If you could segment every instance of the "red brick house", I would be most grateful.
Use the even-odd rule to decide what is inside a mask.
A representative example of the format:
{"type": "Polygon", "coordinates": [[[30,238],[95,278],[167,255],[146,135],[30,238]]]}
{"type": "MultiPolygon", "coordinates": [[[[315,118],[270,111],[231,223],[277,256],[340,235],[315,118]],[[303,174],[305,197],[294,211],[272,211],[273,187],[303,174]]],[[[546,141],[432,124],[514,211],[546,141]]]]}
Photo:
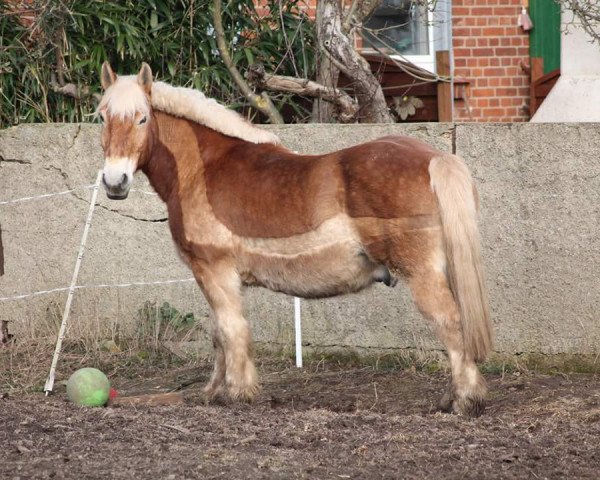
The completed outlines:
{"type": "MultiPolygon", "coordinates": [[[[531,114],[530,104],[538,105],[557,78],[560,59],[560,12],[555,0],[438,0],[434,11],[420,10],[409,0],[385,0],[365,26],[377,29],[386,28],[386,39],[403,53],[404,58],[428,71],[436,73],[436,51],[449,50],[454,93],[452,119],[459,121],[498,122],[515,122],[529,121],[531,114]],[[518,25],[523,5],[533,21],[533,29],[527,30],[518,25]],[[546,74],[547,78],[537,81],[546,74]]],[[[364,53],[376,53],[372,46],[384,48],[386,41],[379,42],[364,35],[355,40],[364,53]]],[[[435,102],[435,91],[421,86],[406,94],[427,98],[432,95],[435,102]]],[[[304,8],[314,18],[316,10],[316,0],[306,0],[304,8]]],[[[429,112],[411,120],[438,120],[430,107],[429,112]]],[[[344,4],[350,5],[351,0],[343,0],[344,4]]]]}

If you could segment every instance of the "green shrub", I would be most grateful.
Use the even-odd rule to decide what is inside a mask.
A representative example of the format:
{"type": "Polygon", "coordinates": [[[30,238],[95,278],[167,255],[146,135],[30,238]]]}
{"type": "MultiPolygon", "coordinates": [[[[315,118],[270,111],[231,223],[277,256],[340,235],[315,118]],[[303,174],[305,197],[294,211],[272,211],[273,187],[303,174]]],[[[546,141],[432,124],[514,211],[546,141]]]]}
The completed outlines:
{"type": "MultiPolygon", "coordinates": [[[[87,0],[34,0],[20,4],[0,0],[0,127],[27,122],[84,122],[94,110],[100,90],[99,73],[102,62],[108,59],[117,73],[136,73],[142,61],[148,62],[157,78],[172,84],[193,87],[237,109],[247,110],[247,104],[233,83],[218,53],[212,25],[212,2],[205,0],[127,0],[115,1],[87,0]],[[57,92],[56,87],[67,83],[73,83],[80,99],[57,92]],[[33,23],[28,24],[27,17],[33,18],[33,23]]],[[[260,17],[252,0],[231,0],[223,4],[223,23],[234,61],[241,72],[254,62],[262,62],[268,71],[284,75],[312,76],[314,72],[314,29],[307,16],[298,9],[299,0],[270,0],[268,14],[260,17]]],[[[288,103],[297,118],[307,116],[305,100],[288,95],[278,95],[273,99],[279,108],[288,103]]]]}

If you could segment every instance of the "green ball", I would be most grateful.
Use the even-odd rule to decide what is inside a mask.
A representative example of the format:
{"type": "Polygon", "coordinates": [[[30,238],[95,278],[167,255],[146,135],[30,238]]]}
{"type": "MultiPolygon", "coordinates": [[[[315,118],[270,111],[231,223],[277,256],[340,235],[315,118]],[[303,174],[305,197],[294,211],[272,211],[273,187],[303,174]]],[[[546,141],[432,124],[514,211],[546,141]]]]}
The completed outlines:
{"type": "Polygon", "coordinates": [[[105,374],[99,370],[94,368],[83,368],[74,372],[70,377],[67,383],[67,395],[70,400],[75,403],[84,406],[88,406],[92,407],[105,405],[109,399],[110,387],[109,381],[105,374]]]}

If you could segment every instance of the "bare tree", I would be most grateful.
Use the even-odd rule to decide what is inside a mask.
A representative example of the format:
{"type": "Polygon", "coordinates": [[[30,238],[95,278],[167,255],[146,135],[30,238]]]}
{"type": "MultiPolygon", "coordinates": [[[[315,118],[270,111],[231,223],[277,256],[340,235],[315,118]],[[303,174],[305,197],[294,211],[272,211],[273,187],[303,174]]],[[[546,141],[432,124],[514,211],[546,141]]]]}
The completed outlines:
{"type": "MultiPolygon", "coordinates": [[[[347,35],[354,31],[356,25],[360,23],[374,11],[378,6],[382,4],[382,0],[352,0],[351,4],[345,11],[343,15],[342,26],[342,31],[347,35]]],[[[339,69],[330,61],[328,56],[320,48],[316,54],[317,62],[317,75],[316,82],[330,89],[336,89],[339,78],[339,69]]],[[[334,119],[335,115],[329,100],[322,98],[327,101],[321,101],[322,97],[320,97],[315,100],[313,108],[313,122],[325,123],[330,122],[334,119]]],[[[323,45],[324,37],[326,33],[323,26],[331,14],[331,10],[328,3],[323,1],[317,2],[316,19],[316,25],[317,41],[319,45],[323,45]]],[[[345,2],[342,1],[340,5],[342,8],[345,2]]]]}
{"type": "Polygon", "coordinates": [[[563,8],[573,11],[573,20],[566,25],[572,24],[574,20],[578,20],[581,26],[588,35],[592,38],[592,42],[596,42],[600,43],[600,2],[597,0],[557,0],[561,4],[563,8]]]}
{"type": "MultiPolygon", "coordinates": [[[[319,12],[317,31],[319,50],[322,59],[318,77],[316,82],[305,79],[279,76],[267,74],[259,65],[248,73],[248,80],[255,86],[266,90],[294,92],[324,100],[329,104],[325,115],[317,114],[318,121],[330,121],[334,111],[338,120],[342,122],[355,121],[357,116],[364,123],[392,123],[393,118],[389,111],[381,86],[373,74],[367,61],[359,55],[354,46],[354,41],[346,34],[353,22],[360,21],[381,4],[382,0],[354,0],[344,19],[342,12],[342,0],[320,0],[318,4],[319,12]],[[338,71],[343,72],[352,82],[356,96],[356,102],[344,92],[337,89],[338,71]]],[[[256,94],[245,79],[233,64],[226,42],[221,17],[221,0],[213,0],[213,19],[218,48],[222,59],[239,89],[253,106],[269,117],[272,123],[282,123],[281,118],[266,93],[256,94]]]]}
{"type": "MultiPolygon", "coordinates": [[[[318,0],[317,7],[316,29],[318,46],[317,53],[318,64],[316,81],[302,78],[284,77],[265,72],[263,66],[257,65],[249,70],[247,79],[254,87],[270,91],[291,92],[315,98],[312,118],[313,122],[328,122],[335,120],[345,123],[355,121],[366,123],[392,123],[394,119],[387,104],[381,85],[373,73],[369,64],[356,50],[354,36],[363,30],[363,24],[378,7],[382,5],[383,0],[318,0]],[[350,81],[355,99],[337,88],[340,71],[350,81]]],[[[274,108],[272,104],[266,109],[261,109],[261,100],[268,97],[263,93],[260,97],[253,91],[232,63],[225,44],[223,28],[220,22],[220,8],[221,0],[214,0],[214,13],[215,29],[220,53],[235,82],[252,105],[272,117],[274,108]]],[[[434,8],[437,0],[410,0],[411,8],[415,6],[434,8]]],[[[449,81],[431,74],[431,78],[419,78],[423,81],[449,81]]],[[[412,75],[417,75],[413,70],[398,62],[403,70],[412,75]]],[[[382,55],[389,57],[389,52],[376,48],[382,55]]],[[[369,29],[370,37],[377,37],[377,32],[369,29]]],[[[391,48],[384,42],[387,51],[391,48]]]]}
{"type": "MultiPolygon", "coordinates": [[[[316,82],[325,88],[330,89],[336,89],[339,77],[339,70],[331,63],[326,55],[319,48],[316,53],[317,69],[316,82]]],[[[333,106],[328,100],[318,95],[313,104],[312,122],[317,123],[327,123],[332,122],[335,117],[333,106]]],[[[323,22],[326,3],[318,0],[316,12],[316,27],[317,44],[322,45],[323,29],[319,27],[323,22]]]]}
{"type": "MultiPolygon", "coordinates": [[[[317,28],[320,51],[326,56],[329,62],[328,69],[335,68],[346,75],[351,80],[358,102],[360,120],[365,123],[393,123],[393,118],[389,110],[380,84],[372,72],[369,63],[355,50],[354,41],[347,33],[354,23],[361,23],[377,6],[381,4],[381,0],[353,0],[345,19],[342,14],[342,2],[338,0],[321,0],[322,9],[317,28]]],[[[336,78],[335,73],[331,78],[336,78]]]]}

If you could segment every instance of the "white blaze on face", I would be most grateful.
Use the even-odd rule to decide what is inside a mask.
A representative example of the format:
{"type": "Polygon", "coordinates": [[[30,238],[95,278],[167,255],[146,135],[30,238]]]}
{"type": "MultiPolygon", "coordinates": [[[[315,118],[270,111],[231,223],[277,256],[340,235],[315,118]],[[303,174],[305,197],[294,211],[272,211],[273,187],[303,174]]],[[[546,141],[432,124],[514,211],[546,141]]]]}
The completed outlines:
{"type": "Polygon", "coordinates": [[[105,153],[105,163],[103,171],[103,181],[109,198],[116,199],[126,198],[140,159],[148,138],[147,126],[151,111],[148,98],[151,81],[151,73],[148,66],[145,71],[145,75],[142,80],[139,76],[120,76],[110,83],[110,79],[105,78],[105,85],[106,90],[98,109],[104,123],[102,138],[102,143],[105,153]],[[106,89],[106,83],[111,84],[106,89]]]}

